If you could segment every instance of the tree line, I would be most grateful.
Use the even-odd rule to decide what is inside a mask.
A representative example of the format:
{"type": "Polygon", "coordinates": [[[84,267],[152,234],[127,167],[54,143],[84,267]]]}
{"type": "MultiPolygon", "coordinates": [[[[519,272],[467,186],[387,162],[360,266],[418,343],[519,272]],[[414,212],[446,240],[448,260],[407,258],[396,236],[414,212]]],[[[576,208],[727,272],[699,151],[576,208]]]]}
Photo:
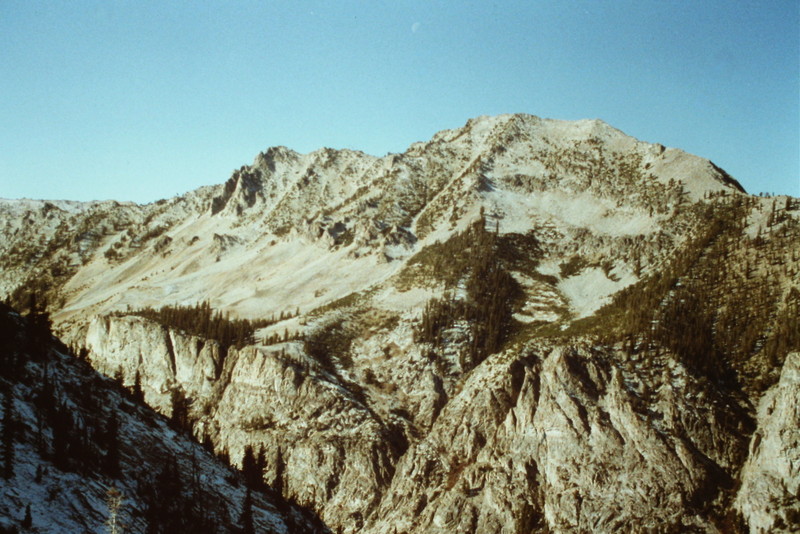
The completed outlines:
{"type": "Polygon", "coordinates": [[[762,391],[776,379],[771,369],[779,368],[788,351],[800,350],[799,311],[800,291],[796,283],[796,246],[800,223],[782,213],[793,205],[772,205],[765,228],[752,239],[745,234],[752,203],[751,199],[735,199],[729,202],[713,202],[697,214],[705,223],[696,235],[688,240],[667,264],[615,295],[611,303],[596,315],[596,331],[609,342],[623,341],[629,352],[668,350],[692,371],[734,387],[746,381],[757,391],[762,391]],[[744,370],[755,357],[760,361],[756,374],[744,370]]]}
{"type": "Polygon", "coordinates": [[[231,346],[240,349],[255,342],[255,331],[294,316],[289,313],[283,312],[276,318],[253,320],[232,318],[228,312],[223,313],[212,309],[209,301],[204,301],[195,305],[170,305],[157,309],[150,307],[142,308],[126,312],[126,314],[140,316],[171,328],[182,331],[190,335],[216,340],[220,345],[223,355],[231,346]]]}
{"type": "Polygon", "coordinates": [[[486,220],[482,217],[464,232],[456,235],[451,240],[458,251],[460,258],[449,263],[461,267],[459,273],[462,278],[451,276],[446,277],[447,291],[442,299],[431,299],[425,306],[420,323],[416,331],[415,340],[440,346],[446,341],[447,331],[461,321],[467,322],[469,335],[469,345],[461,357],[461,367],[466,372],[481,363],[488,355],[498,351],[509,337],[514,325],[513,314],[514,301],[522,293],[519,285],[504,266],[499,249],[501,244],[499,234],[485,229],[486,220]],[[459,284],[463,285],[466,294],[464,298],[456,298],[454,290],[459,284]]]}

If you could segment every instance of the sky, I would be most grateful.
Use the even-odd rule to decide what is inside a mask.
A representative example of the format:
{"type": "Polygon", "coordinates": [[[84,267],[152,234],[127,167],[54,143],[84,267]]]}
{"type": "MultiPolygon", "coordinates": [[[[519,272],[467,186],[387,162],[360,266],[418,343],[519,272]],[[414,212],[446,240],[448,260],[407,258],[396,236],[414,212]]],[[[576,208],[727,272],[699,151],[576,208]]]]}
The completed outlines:
{"type": "Polygon", "coordinates": [[[176,1],[118,0],[59,2],[0,0],[0,197],[150,202],[223,181],[270,146],[283,145],[303,153],[325,147],[357,149],[377,156],[404,151],[413,142],[426,140],[439,130],[461,127],[472,116],[523,113],[558,119],[598,118],[641,140],[679,148],[712,160],[739,180],[749,192],[800,195],[800,4],[797,0],[745,1],[730,0],[488,1],[176,1]]]}

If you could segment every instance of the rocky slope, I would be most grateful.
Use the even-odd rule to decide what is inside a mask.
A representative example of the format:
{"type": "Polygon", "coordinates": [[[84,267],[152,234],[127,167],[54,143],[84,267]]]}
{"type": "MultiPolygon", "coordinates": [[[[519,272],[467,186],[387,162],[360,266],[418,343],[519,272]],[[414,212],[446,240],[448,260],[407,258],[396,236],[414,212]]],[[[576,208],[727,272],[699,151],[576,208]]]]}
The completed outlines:
{"type": "Polygon", "coordinates": [[[152,533],[181,531],[208,532],[238,532],[246,524],[260,532],[327,532],[316,517],[272,492],[246,490],[242,476],[139,401],[117,383],[98,374],[49,334],[47,324],[39,313],[24,317],[0,304],[0,390],[2,394],[2,477],[0,481],[0,531],[5,532],[143,532],[152,533]]]}
{"type": "Polygon", "coordinates": [[[138,373],[147,403],[170,415],[176,390],[191,400],[190,415],[195,434],[240,459],[247,444],[264,445],[269,452],[263,479],[300,503],[314,508],[331,527],[346,532],[523,532],[546,529],[562,532],[664,529],[713,531],[791,529],[797,520],[790,503],[797,473],[788,470],[781,495],[772,482],[780,466],[799,462],[797,443],[779,437],[799,393],[790,381],[791,351],[798,351],[800,204],[797,199],[752,197],[712,162],[676,150],[637,141],[599,121],[563,122],[521,115],[479,118],[384,158],[327,149],[304,155],[282,148],[268,149],[224,184],[149,205],[23,201],[1,201],[0,288],[22,305],[33,290],[49,296],[58,332],[86,350],[93,366],[132,385],[138,373]],[[247,342],[232,345],[140,316],[138,308],[204,302],[237,318],[265,321],[247,342]]]}
{"type": "Polygon", "coordinates": [[[792,353],[787,357],[782,369],[780,381],[767,392],[760,401],[757,413],[758,427],[751,439],[748,459],[741,472],[741,488],[737,496],[736,505],[743,513],[754,530],[766,532],[791,531],[800,524],[800,475],[798,471],[798,448],[800,444],[800,407],[798,403],[798,393],[800,378],[800,353],[792,353]]]}

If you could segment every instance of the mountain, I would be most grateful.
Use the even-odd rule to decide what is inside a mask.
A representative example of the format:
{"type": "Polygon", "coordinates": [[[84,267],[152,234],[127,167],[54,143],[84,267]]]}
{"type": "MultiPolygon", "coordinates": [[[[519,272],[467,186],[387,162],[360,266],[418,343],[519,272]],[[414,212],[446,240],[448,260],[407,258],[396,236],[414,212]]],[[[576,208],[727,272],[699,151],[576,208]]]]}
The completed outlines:
{"type": "Polygon", "coordinates": [[[665,146],[638,141],[600,121],[555,121],[524,115],[481,117],[385,158],[329,148],[302,155],[283,147],[267,149],[223,184],[147,205],[18,200],[0,202],[0,291],[23,308],[32,294],[48,300],[56,331],[69,343],[84,350],[92,367],[132,387],[138,374],[146,403],[169,417],[177,394],[190,401],[188,418],[195,436],[239,459],[248,445],[268,451],[262,478],[289,499],[315,510],[331,529],[346,532],[488,532],[652,530],[792,531],[800,516],[796,497],[800,448],[787,434],[796,429],[800,242],[800,201],[790,197],[754,197],[712,162],[665,146]]]}

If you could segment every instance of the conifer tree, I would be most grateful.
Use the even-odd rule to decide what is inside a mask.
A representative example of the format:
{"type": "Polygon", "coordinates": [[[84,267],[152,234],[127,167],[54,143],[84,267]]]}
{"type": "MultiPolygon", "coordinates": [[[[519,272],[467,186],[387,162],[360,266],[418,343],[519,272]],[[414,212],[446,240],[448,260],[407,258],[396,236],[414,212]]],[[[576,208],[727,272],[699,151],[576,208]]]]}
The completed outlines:
{"type": "Polygon", "coordinates": [[[62,405],[56,408],[51,418],[52,431],[53,435],[53,462],[59,469],[66,469],[68,464],[71,434],[72,434],[74,422],[70,413],[66,406],[62,405]]]}
{"type": "Polygon", "coordinates": [[[111,414],[107,422],[104,430],[103,441],[106,449],[106,453],[103,459],[103,467],[106,474],[112,477],[118,477],[120,473],[119,429],[119,420],[116,411],[112,409],[111,414]]]}
{"type": "Polygon", "coordinates": [[[245,497],[243,502],[241,515],[239,521],[241,525],[241,530],[242,534],[254,534],[255,532],[253,521],[252,502],[251,488],[247,486],[245,497]]]}
{"type": "Polygon", "coordinates": [[[26,328],[26,348],[28,353],[34,360],[41,361],[45,359],[48,349],[48,345],[52,337],[51,326],[51,321],[45,305],[37,296],[36,292],[31,293],[26,328]]]}
{"type": "Polygon", "coordinates": [[[258,461],[254,453],[252,446],[248,444],[245,447],[242,460],[242,471],[245,481],[246,486],[251,489],[258,489],[259,483],[262,478],[258,468],[258,461]]]}
{"type": "Polygon", "coordinates": [[[190,428],[189,417],[189,402],[185,395],[184,391],[179,387],[175,387],[172,391],[171,398],[171,402],[172,412],[170,417],[170,421],[173,427],[177,430],[186,430],[190,428]]]}
{"type": "Polygon", "coordinates": [[[150,534],[180,532],[187,531],[183,527],[187,517],[185,501],[183,494],[183,486],[176,458],[170,454],[165,460],[163,467],[150,484],[146,484],[142,492],[145,505],[145,517],[148,524],[147,532],[150,534]]]}
{"type": "Polygon", "coordinates": [[[13,320],[5,313],[0,313],[0,375],[4,376],[13,380],[18,375],[19,367],[19,359],[16,351],[15,342],[15,338],[17,330],[13,320]]]}
{"type": "Polygon", "coordinates": [[[3,460],[3,477],[10,480],[14,475],[14,453],[15,427],[13,403],[13,395],[10,386],[5,386],[3,393],[3,419],[2,438],[3,460]]]}
{"type": "Polygon", "coordinates": [[[134,383],[132,389],[131,394],[133,399],[138,402],[143,403],[144,401],[144,395],[141,384],[141,376],[138,368],[135,373],[134,383]]]}
{"type": "Polygon", "coordinates": [[[217,454],[217,457],[222,464],[230,466],[231,465],[231,461],[229,452],[227,447],[223,447],[217,454]]]}
{"type": "Polygon", "coordinates": [[[274,481],[272,484],[273,489],[278,495],[282,495],[284,489],[283,485],[283,481],[285,469],[285,462],[282,449],[279,445],[276,452],[276,457],[275,476],[274,481]]]}
{"type": "Polygon", "coordinates": [[[32,528],[32,517],[30,504],[28,504],[25,510],[25,514],[23,520],[21,524],[22,528],[27,530],[32,528]]]}
{"type": "Polygon", "coordinates": [[[112,486],[107,492],[107,504],[109,515],[106,524],[108,528],[109,534],[117,534],[122,531],[119,519],[119,512],[122,503],[123,497],[121,492],[112,486]]]}

